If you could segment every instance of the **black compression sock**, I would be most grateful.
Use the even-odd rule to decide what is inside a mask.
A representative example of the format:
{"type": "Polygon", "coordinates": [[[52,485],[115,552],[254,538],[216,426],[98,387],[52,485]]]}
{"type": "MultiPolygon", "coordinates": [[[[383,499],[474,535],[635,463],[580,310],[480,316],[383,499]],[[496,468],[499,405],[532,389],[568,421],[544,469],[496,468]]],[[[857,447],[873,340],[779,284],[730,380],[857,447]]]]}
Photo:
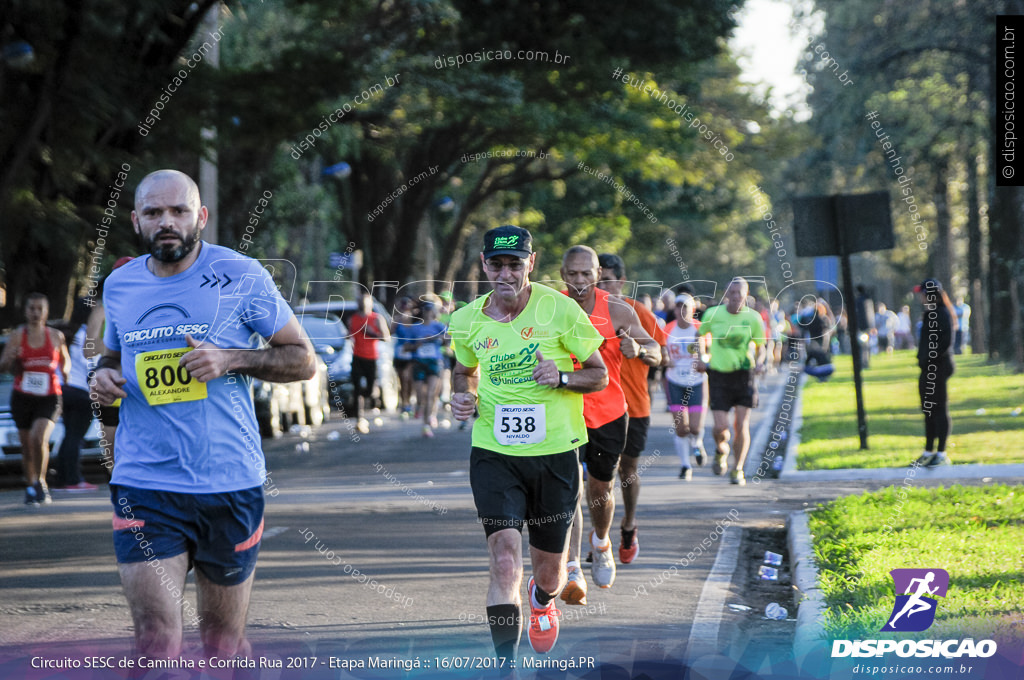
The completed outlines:
{"type": "Polygon", "coordinates": [[[548,594],[535,583],[534,584],[534,592],[533,594],[537,602],[541,607],[545,607],[554,597],[554,595],[548,594]]]}
{"type": "Polygon", "coordinates": [[[522,619],[520,606],[513,604],[489,605],[486,610],[491,634],[497,657],[506,659],[511,663],[517,658],[519,641],[520,641],[522,619]]]}

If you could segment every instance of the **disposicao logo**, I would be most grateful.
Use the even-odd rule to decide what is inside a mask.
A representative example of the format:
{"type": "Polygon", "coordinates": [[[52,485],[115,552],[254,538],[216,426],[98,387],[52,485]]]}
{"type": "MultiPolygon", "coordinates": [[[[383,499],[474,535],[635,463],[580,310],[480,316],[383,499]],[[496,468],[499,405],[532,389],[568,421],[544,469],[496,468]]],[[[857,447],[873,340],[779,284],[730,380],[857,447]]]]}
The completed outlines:
{"type": "Polygon", "coordinates": [[[933,624],[937,608],[937,600],[930,596],[945,597],[948,589],[949,575],[945,570],[938,568],[926,569],[895,569],[890,572],[895,585],[896,596],[896,600],[888,622],[882,627],[881,631],[918,632],[926,630],[933,624]]]}
{"type": "MultiPolygon", "coordinates": [[[[895,604],[881,632],[919,632],[927,630],[934,622],[938,604],[936,597],[945,597],[949,586],[949,574],[944,569],[936,568],[913,569],[903,568],[890,571],[895,587],[895,604]]],[[[961,640],[906,639],[902,640],[834,640],[831,652],[831,657],[878,657],[894,652],[900,657],[958,657],[985,658],[993,656],[998,649],[994,640],[982,640],[976,643],[971,637],[961,640]]]]}

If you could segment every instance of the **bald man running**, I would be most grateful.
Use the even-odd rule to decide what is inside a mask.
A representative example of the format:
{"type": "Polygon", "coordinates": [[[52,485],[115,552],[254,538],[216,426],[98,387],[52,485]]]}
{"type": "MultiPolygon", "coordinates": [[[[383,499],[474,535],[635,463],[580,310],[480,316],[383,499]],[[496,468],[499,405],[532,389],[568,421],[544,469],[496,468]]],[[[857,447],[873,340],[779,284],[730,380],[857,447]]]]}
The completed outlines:
{"type": "MultiPolygon", "coordinates": [[[[609,383],[603,390],[584,395],[584,416],[589,440],[580,457],[587,466],[587,501],[593,529],[590,538],[593,558],[591,572],[593,582],[601,588],[610,588],[617,574],[609,536],[615,508],[614,482],[620,458],[626,446],[628,426],[627,406],[621,383],[621,365],[624,358],[639,358],[651,367],[661,362],[660,346],[645,330],[632,306],[596,287],[602,273],[597,253],[589,247],[577,245],[568,249],[564,255],[561,273],[569,297],[578,303],[603,338],[599,353],[608,369],[609,383]]],[[[582,513],[577,511],[570,542],[569,581],[561,598],[571,604],[583,604],[586,596],[586,584],[578,569],[582,538],[582,513]]]]}
{"type": "Polygon", "coordinates": [[[766,337],[763,322],[759,314],[745,305],[749,287],[745,279],[738,277],[730,282],[724,297],[724,304],[708,309],[701,318],[700,336],[711,336],[709,361],[696,362],[695,367],[698,372],[707,372],[709,379],[710,408],[713,416],[713,432],[716,445],[716,453],[713,468],[714,474],[720,475],[728,469],[731,484],[746,485],[743,468],[750,441],[749,424],[750,410],[756,406],[758,397],[756,379],[764,370],[766,337]],[[729,412],[735,410],[734,423],[735,441],[730,449],[729,412]],[[735,454],[734,460],[729,462],[730,452],[735,454]]]}

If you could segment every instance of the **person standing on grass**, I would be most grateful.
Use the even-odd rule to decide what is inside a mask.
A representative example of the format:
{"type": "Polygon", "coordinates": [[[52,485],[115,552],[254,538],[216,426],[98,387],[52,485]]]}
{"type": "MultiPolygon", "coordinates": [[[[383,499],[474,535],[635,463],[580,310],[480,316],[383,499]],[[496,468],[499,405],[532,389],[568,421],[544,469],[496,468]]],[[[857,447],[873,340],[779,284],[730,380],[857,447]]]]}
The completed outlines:
{"type": "Polygon", "coordinates": [[[954,354],[963,354],[963,348],[969,345],[970,339],[970,326],[971,308],[965,301],[963,296],[958,296],[954,309],[956,316],[956,321],[954,347],[954,354]]]}
{"type": "Polygon", "coordinates": [[[955,369],[953,354],[956,311],[938,279],[928,278],[913,290],[921,296],[924,310],[917,356],[921,374],[919,378],[919,394],[925,419],[925,449],[915,464],[931,468],[951,463],[946,451],[947,440],[951,432],[951,422],[947,384],[955,369]]]}

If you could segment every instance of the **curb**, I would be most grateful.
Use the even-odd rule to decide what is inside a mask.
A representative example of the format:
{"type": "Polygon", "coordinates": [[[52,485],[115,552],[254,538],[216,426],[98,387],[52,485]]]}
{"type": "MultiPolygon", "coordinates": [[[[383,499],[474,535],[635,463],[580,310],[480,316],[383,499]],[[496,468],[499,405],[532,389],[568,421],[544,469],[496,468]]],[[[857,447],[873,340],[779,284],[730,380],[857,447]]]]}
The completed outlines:
{"type": "Polygon", "coordinates": [[[818,570],[814,558],[813,545],[808,522],[808,511],[802,510],[790,514],[787,519],[787,546],[793,570],[794,598],[798,607],[796,629],[793,642],[793,657],[798,666],[802,666],[806,656],[820,644],[819,634],[822,628],[826,606],[823,595],[818,586],[818,570]]]}
{"type": "MultiPolygon", "coordinates": [[[[979,479],[985,481],[1004,481],[1008,479],[1024,477],[1024,464],[956,464],[924,469],[920,479],[960,481],[972,479],[979,479]]],[[[787,474],[779,480],[790,482],[820,482],[841,481],[845,482],[870,480],[881,481],[896,481],[904,479],[908,473],[909,466],[898,468],[853,468],[822,470],[796,471],[787,474]]]]}
{"type": "MultiPolygon", "coordinates": [[[[778,480],[787,482],[876,481],[898,481],[906,477],[908,466],[896,468],[845,468],[821,470],[797,470],[798,451],[801,440],[800,430],[802,425],[802,396],[807,377],[807,373],[802,373],[798,383],[798,394],[794,403],[794,416],[782,468],[778,480]]],[[[926,469],[922,479],[961,481],[971,479],[980,479],[984,481],[1003,480],[1010,478],[1024,478],[1024,464],[955,464],[926,469]]]]}
{"type": "Polygon", "coordinates": [[[802,396],[807,377],[807,373],[801,372],[797,382],[797,394],[793,408],[794,415],[789,432],[789,439],[781,470],[779,475],[780,479],[797,471],[797,458],[799,446],[801,439],[800,431],[802,426],[802,396]]]}
{"type": "MultiPolygon", "coordinates": [[[[762,464],[763,452],[766,449],[771,430],[776,421],[776,414],[785,392],[786,381],[784,378],[775,388],[765,412],[772,414],[770,418],[762,420],[757,429],[752,433],[748,447],[748,454],[744,464],[744,475],[748,481],[759,479],[758,470],[762,464]],[[749,455],[752,452],[760,452],[755,456],[749,455]]],[[[763,471],[760,476],[764,476],[763,471]]]]}

